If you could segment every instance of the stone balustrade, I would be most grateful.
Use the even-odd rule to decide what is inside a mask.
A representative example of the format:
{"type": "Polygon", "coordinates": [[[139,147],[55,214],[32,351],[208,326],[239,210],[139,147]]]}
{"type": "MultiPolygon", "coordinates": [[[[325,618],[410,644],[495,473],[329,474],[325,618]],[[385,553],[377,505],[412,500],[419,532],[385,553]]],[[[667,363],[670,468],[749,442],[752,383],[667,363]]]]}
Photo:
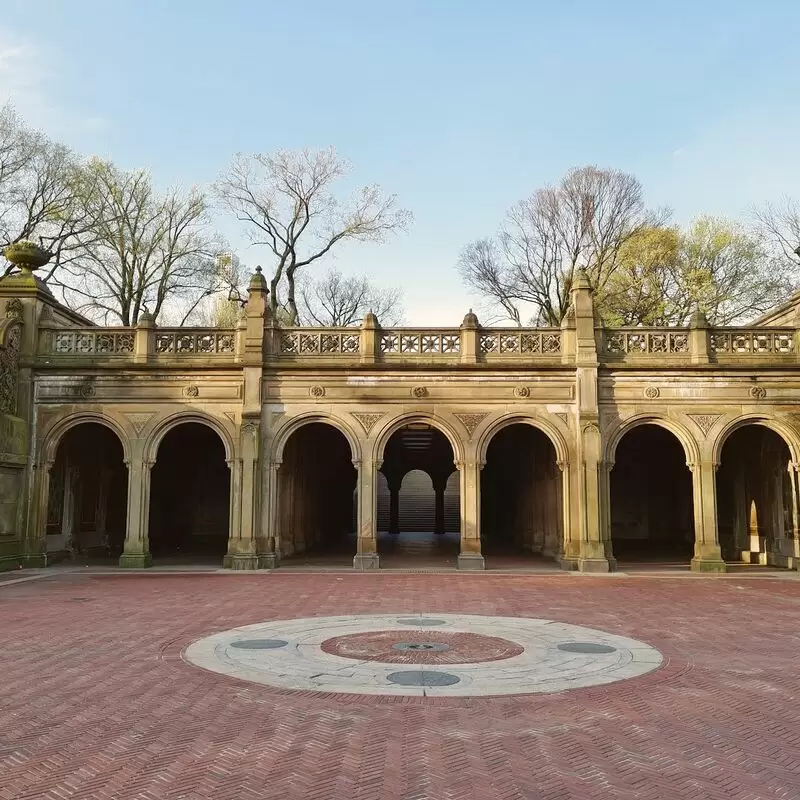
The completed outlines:
{"type": "MultiPolygon", "coordinates": [[[[482,364],[515,363],[572,363],[575,344],[567,329],[549,328],[394,328],[368,327],[328,328],[267,326],[263,349],[264,361],[312,365],[328,360],[341,364],[410,362],[420,364],[453,362],[482,364]]],[[[684,328],[625,327],[596,329],[598,360],[602,363],[710,363],[795,362],[798,331],[793,328],[684,328]]],[[[80,360],[101,361],[171,362],[178,360],[241,361],[243,342],[240,329],[161,327],[149,323],[135,327],[40,327],[38,357],[49,363],[56,359],[73,363],[80,360]]]]}

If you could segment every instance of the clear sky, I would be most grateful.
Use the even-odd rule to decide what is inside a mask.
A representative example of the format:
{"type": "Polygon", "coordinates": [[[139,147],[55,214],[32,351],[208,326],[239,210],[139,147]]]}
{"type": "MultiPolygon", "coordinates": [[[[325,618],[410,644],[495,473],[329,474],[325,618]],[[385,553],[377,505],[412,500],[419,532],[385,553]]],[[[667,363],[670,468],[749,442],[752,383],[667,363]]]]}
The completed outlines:
{"type": "MultiPolygon", "coordinates": [[[[82,152],[110,157],[124,167],[150,167],[159,183],[203,184],[214,179],[234,153],[333,145],[354,164],[354,181],[380,184],[416,215],[412,231],[383,246],[364,245],[341,251],[334,264],[344,271],[369,272],[377,282],[404,286],[409,323],[457,325],[473,300],[460,285],[454,266],[460,248],[471,239],[494,232],[509,206],[573,167],[590,163],[632,171],[642,180],[649,203],[671,207],[678,222],[703,212],[743,217],[753,205],[788,194],[800,196],[800,2],[796,0],[591,1],[587,0],[406,0],[402,2],[229,0],[223,3],[200,0],[2,0],[0,10],[0,102],[10,98],[29,121],[82,152]]],[[[264,257],[248,248],[232,224],[223,229],[238,246],[244,263],[254,265],[264,257]]]]}

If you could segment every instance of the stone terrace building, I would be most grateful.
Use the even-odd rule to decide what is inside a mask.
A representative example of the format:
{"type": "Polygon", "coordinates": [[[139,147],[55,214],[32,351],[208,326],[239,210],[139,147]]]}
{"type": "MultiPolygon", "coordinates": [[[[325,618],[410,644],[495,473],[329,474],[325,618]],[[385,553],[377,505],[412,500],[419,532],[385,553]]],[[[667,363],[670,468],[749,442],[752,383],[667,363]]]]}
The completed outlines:
{"type": "Polygon", "coordinates": [[[482,568],[494,558],[552,559],[568,570],[605,571],[629,560],[683,561],[695,570],[717,572],[736,561],[794,568],[798,565],[798,468],[800,448],[800,374],[795,300],[748,328],[711,328],[699,313],[687,329],[603,328],[596,320],[589,283],[581,275],[573,287],[571,312],[560,329],[482,328],[470,312],[459,327],[439,329],[384,329],[370,313],[359,329],[280,328],[269,318],[266,283],[259,272],[251,280],[247,302],[236,329],[163,328],[144,316],[135,328],[98,328],[60,305],[29,271],[0,280],[0,563],[5,569],[97,554],[117,558],[122,566],[145,567],[158,557],[180,559],[208,555],[235,569],[271,568],[302,557],[345,557],[362,570],[390,560],[397,539],[440,542],[460,568],[482,568]]]}

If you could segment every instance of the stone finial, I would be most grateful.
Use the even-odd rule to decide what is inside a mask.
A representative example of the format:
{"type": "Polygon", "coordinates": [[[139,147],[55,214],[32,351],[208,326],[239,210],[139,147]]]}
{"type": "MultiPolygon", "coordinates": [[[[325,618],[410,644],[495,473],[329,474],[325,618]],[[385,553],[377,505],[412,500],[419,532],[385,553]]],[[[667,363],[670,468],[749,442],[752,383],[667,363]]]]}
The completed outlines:
{"type": "Polygon", "coordinates": [[[361,327],[366,328],[379,328],[379,323],[377,317],[370,308],[366,313],[363,318],[361,327]]]}
{"type": "Polygon", "coordinates": [[[574,303],[570,303],[564,316],[561,322],[561,329],[575,328],[576,324],[576,315],[574,303]]]}
{"type": "Polygon", "coordinates": [[[690,319],[689,324],[689,328],[709,328],[710,326],[709,322],[704,312],[697,306],[690,319]]]}
{"type": "Polygon", "coordinates": [[[268,294],[269,292],[266,281],[263,275],[261,266],[257,266],[254,273],[251,277],[248,287],[248,292],[257,292],[259,291],[268,294]]]}
{"type": "Polygon", "coordinates": [[[591,285],[586,270],[580,267],[575,273],[572,283],[572,290],[591,290],[591,285]]]}
{"type": "Polygon", "coordinates": [[[152,314],[145,310],[139,315],[137,323],[137,327],[155,327],[155,320],[152,314]]]}
{"type": "Polygon", "coordinates": [[[471,307],[464,317],[461,326],[463,328],[479,328],[479,321],[477,315],[473,311],[471,307]]]}

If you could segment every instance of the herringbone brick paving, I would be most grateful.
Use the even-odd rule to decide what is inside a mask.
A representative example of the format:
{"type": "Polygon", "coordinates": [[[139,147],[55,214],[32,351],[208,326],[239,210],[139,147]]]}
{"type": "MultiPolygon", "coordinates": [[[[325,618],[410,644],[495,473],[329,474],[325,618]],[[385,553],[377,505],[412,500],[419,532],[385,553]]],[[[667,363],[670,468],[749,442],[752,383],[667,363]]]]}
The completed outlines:
{"type": "Polygon", "coordinates": [[[490,575],[283,573],[252,575],[64,575],[0,587],[0,799],[213,800],[270,798],[315,800],[453,800],[611,798],[721,798],[740,800],[800,797],[800,582],[755,578],[695,579],[490,575]],[[627,682],[559,694],[467,699],[426,699],[285,692],[208,673],[181,661],[180,650],[195,638],[231,627],[273,619],[347,613],[417,613],[469,613],[552,618],[641,639],[659,648],[667,659],[661,670],[627,682]]]}

